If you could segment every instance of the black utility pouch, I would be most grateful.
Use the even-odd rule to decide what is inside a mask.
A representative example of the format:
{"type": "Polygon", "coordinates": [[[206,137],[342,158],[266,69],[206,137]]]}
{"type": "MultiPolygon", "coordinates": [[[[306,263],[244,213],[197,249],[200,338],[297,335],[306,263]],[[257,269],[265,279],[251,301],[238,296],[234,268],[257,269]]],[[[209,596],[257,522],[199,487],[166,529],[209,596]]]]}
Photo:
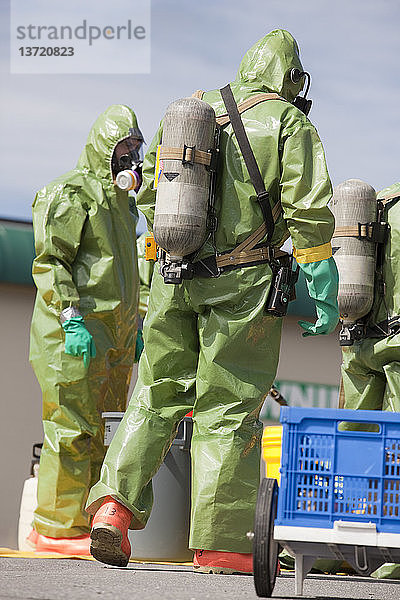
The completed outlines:
{"type": "Polygon", "coordinates": [[[289,302],[295,299],[295,285],[298,279],[299,271],[298,265],[295,271],[292,270],[292,259],[290,259],[289,264],[273,266],[273,277],[267,301],[265,307],[265,312],[273,316],[282,317],[286,315],[287,313],[289,302]]]}

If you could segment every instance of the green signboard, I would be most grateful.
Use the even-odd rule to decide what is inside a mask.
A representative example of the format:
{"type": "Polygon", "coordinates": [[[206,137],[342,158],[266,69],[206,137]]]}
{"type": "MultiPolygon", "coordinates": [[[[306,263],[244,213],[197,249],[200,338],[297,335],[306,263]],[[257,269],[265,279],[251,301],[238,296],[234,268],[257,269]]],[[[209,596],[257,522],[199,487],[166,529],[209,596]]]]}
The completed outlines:
{"type": "MultiPolygon", "coordinates": [[[[338,394],[339,390],[338,386],[282,380],[276,380],[275,385],[287,402],[289,406],[293,406],[323,408],[338,408],[338,394]]],[[[279,421],[280,405],[269,396],[268,396],[264,404],[260,417],[264,421],[279,421]]]]}
{"type": "Polygon", "coordinates": [[[10,221],[0,218],[0,282],[4,282],[33,285],[31,272],[32,268],[32,262],[35,254],[32,224],[27,222],[10,221]]]}

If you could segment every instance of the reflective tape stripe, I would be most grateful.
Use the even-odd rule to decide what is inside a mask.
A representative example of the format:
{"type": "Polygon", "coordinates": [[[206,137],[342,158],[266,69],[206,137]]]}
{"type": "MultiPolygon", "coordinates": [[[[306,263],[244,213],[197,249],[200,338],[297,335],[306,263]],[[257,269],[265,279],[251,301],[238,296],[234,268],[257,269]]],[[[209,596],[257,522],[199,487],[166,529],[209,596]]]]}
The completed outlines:
{"type": "Polygon", "coordinates": [[[332,247],[330,242],[319,246],[305,249],[293,249],[293,254],[299,264],[303,264],[315,262],[327,259],[332,256],[332,247]]]}
{"type": "Polygon", "coordinates": [[[154,189],[157,189],[159,181],[160,178],[163,172],[163,162],[160,157],[161,153],[162,146],[161,144],[157,146],[156,157],[155,167],[154,178],[154,189]]]}

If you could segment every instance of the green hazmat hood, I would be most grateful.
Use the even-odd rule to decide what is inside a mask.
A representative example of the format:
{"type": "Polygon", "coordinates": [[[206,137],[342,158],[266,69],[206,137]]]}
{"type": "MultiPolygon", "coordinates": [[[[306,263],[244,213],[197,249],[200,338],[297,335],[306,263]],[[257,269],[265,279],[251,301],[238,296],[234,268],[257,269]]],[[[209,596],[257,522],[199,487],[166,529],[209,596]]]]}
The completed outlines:
{"type": "Polygon", "coordinates": [[[118,104],[109,106],[96,120],[90,131],[85,145],[77,164],[78,169],[87,169],[92,172],[96,173],[98,177],[111,182],[111,160],[114,149],[117,143],[127,137],[127,131],[131,128],[138,128],[137,120],[134,111],[126,106],[118,104]]]}
{"type": "Polygon", "coordinates": [[[276,92],[291,103],[301,90],[304,84],[304,79],[295,85],[290,79],[290,72],[293,67],[303,71],[299,55],[299,49],[296,41],[288,31],[279,28],[267,34],[252,46],[245,55],[240,65],[235,83],[239,85],[246,85],[254,91],[271,92],[276,92]]]}

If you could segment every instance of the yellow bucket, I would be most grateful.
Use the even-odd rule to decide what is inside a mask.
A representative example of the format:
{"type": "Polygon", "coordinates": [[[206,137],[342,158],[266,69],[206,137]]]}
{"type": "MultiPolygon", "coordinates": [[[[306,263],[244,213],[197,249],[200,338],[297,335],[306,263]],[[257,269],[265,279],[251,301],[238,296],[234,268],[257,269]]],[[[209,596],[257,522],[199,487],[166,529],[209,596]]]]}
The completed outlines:
{"type": "Polygon", "coordinates": [[[280,483],[281,448],[282,436],[282,426],[267,426],[264,430],[262,440],[262,448],[263,458],[266,465],[266,478],[275,478],[280,483]]]}

